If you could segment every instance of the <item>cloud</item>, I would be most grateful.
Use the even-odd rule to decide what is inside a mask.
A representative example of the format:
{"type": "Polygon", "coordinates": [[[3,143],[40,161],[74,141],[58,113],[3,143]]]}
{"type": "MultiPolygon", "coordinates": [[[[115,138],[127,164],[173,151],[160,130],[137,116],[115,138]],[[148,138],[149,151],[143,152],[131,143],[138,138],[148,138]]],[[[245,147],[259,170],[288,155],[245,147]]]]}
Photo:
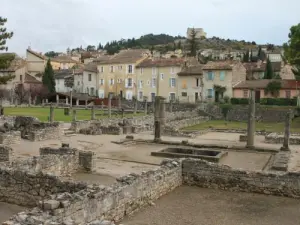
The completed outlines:
{"type": "Polygon", "coordinates": [[[241,39],[263,43],[267,42],[281,44],[286,41],[290,27],[300,21],[298,10],[300,4],[298,0],[281,1],[265,0],[253,0],[249,2],[241,0],[187,0],[183,2],[179,0],[111,0],[107,1],[102,0],[1,0],[0,15],[8,18],[7,28],[15,33],[14,37],[8,42],[9,50],[25,55],[25,49],[30,45],[34,50],[46,52],[50,50],[65,51],[67,47],[85,46],[89,44],[96,45],[100,42],[104,44],[108,41],[124,38],[138,37],[148,33],[167,33],[173,35],[185,35],[187,27],[202,27],[211,36],[216,36],[224,38],[241,39]]]}

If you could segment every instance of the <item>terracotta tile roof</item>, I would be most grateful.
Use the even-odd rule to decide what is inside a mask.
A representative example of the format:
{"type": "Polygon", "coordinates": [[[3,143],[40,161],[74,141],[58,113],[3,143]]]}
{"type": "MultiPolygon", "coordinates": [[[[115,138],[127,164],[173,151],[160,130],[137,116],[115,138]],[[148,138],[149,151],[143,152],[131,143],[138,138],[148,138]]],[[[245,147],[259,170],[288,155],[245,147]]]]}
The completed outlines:
{"type": "Polygon", "coordinates": [[[93,60],[93,62],[100,63],[100,62],[109,60],[109,59],[113,57],[109,55],[104,55],[99,57],[98,57],[93,60]]]}
{"type": "Polygon", "coordinates": [[[57,56],[59,57],[50,58],[50,60],[54,62],[65,63],[79,63],[71,58],[73,57],[67,56],[57,56]]]}
{"type": "Polygon", "coordinates": [[[247,63],[243,63],[243,65],[246,69],[246,71],[247,73],[252,72],[264,72],[266,69],[266,63],[265,63],[249,62],[247,63]]]}
{"type": "Polygon", "coordinates": [[[43,55],[34,51],[30,50],[32,49],[27,49],[27,53],[28,52],[32,54],[41,59],[46,60],[48,59],[43,55]]]}
{"type": "Polygon", "coordinates": [[[15,57],[10,63],[9,67],[4,69],[0,69],[1,72],[14,72],[19,69],[26,66],[26,61],[16,55],[17,54],[11,53],[2,53],[1,55],[7,54],[14,55],[15,57]]]}
{"type": "Polygon", "coordinates": [[[284,89],[298,89],[300,86],[300,81],[292,80],[273,80],[264,79],[260,80],[249,80],[241,82],[234,86],[233,89],[262,89],[266,88],[268,84],[272,81],[276,81],[281,83],[281,88],[284,89]]]}
{"type": "Polygon", "coordinates": [[[32,83],[41,84],[42,82],[38,80],[33,76],[27,73],[26,72],[25,77],[24,83],[32,83]]]}
{"type": "Polygon", "coordinates": [[[232,68],[235,63],[234,61],[211,61],[209,62],[203,66],[203,70],[232,70],[232,68]]]}
{"type": "Polygon", "coordinates": [[[272,68],[274,72],[279,72],[281,69],[281,62],[271,62],[272,68]]]}
{"type": "Polygon", "coordinates": [[[73,74],[73,70],[69,69],[64,69],[66,70],[58,70],[54,71],[54,75],[55,79],[63,79],[68,76],[73,74]]]}
{"type": "Polygon", "coordinates": [[[176,66],[180,66],[184,64],[184,59],[180,58],[170,58],[168,59],[147,59],[143,61],[138,65],[137,64],[137,68],[142,67],[163,67],[176,66]]]}
{"type": "Polygon", "coordinates": [[[202,75],[203,73],[203,69],[202,71],[203,65],[199,65],[197,66],[192,66],[184,68],[178,73],[177,74],[178,76],[182,76],[197,75],[202,75]]]}
{"type": "Polygon", "coordinates": [[[98,72],[97,68],[97,64],[95,63],[88,63],[90,64],[86,64],[84,68],[84,71],[94,72],[97,73],[98,72]]]}
{"type": "Polygon", "coordinates": [[[124,50],[109,59],[105,60],[104,60],[98,64],[112,64],[135,63],[146,56],[143,54],[148,54],[146,53],[150,51],[149,50],[141,49],[131,49],[127,50],[124,50]]]}

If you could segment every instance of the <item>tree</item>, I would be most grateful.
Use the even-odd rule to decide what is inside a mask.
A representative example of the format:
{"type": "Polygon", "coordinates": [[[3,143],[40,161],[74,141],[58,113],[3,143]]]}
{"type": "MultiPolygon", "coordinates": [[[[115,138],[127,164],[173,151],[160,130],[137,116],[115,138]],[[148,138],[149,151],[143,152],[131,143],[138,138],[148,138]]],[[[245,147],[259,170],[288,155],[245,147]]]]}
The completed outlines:
{"type": "Polygon", "coordinates": [[[270,63],[269,57],[267,60],[266,69],[264,77],[264,79],[272,79],[274,78],[274,74],[271,62],[270,63]]]}
{"type": "Polygon", "coordinates": [[[181,49],[182,48],[181,41],[179,41],[178,40],[177,49],[181,49]]]}
{"type": "Polygon", "coordinates": [[[288,62],[294,67],[293,71],[298,81],[300,77],[300,23],[297,25],[293,26],[290,28],[290,32],[288,36],[289,37],[289,41],[288,42],[284,44],[284,55],[288,62]]]}
{"type": "Polygon", "coordinates": [[[243,62],[249,62],[249,50],[247,50],[245,54],[244,52],[243,58],[243,62]]]}
{"type": "Polygon", "coordinates": [[[6,43],[7,39],[9,39],[13,36],[13,32],[7,32],[7,30],[4,26],[7,21],[7,19],[0,16],[0,51],[4,50],[6,51],[8,50],[8,46],[7,48],[6,43]]]}
{"type": "Polygon", "coordinates": [[[196,57],[197,53],[197,47],[196,32],[194,28],[192,28],[191,31],[190,35],[190,39],[187,41],[189,42],[189,46],[190,56],[196,57]]]}
{"type": "Polygon", "coordinates": [[[98,50],[100,50],[104,48],[105,47],[101,45],[103,44],[99,43],[97,49],[98,50]]]}
{"type": "Polygon", "coordinates": [[[53,58],[53,57],[57,57],[59,54],[59,53],[52,51],[48,51],[50,52],[46,52],[45,55],[45,56],[53,58]]]}
{"type": "Polygon", "coordinates": [[[53,69],[51,65],[50,59],[48,59],[45,69],[42,79],[42,82],[47,88],[50,93],[55,93],[55,84],[54,73],[53,69]]]}
{"type": "Polygon", "coordinates": [[[29,92],[29,91],[25,89],[24,84],[17,84],[15,87],[14,93],[17,99],[18,99],[18,103],[20,104],[24,103],[27,98],[28,98],[29,92]]]}
{"type": "Polygon", "coordinates": [[[253,62],[253,53],[251,48],[250,57],[250,61],[253,62]]]}

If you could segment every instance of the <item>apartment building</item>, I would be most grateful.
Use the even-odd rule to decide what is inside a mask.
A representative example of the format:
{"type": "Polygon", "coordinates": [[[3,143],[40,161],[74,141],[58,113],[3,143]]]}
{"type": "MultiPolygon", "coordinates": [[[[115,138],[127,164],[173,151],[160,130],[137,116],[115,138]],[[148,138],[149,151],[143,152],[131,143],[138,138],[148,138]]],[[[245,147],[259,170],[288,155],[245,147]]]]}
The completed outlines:
{"type": "Polygon", "coordinates": [[[203,69],[203,100],[211,102],[217,102],[221,99],[226,96],[233,97],[233,86],[242,81],[246,81],[246,69],[243,64],[238,61],[216,61],[214,62],[209,62],[203,66],[202,71],[203,69]]]}
{"type": "Polygon", "coordinates": [[[40,53],[38,53],[34,51],[29,48],[26,51],[26,52],[27,70],[29,74],[35,76],[35,75],[43,73],[46,65],[47,59],[47,58],[40,53]]]}
{"type": "MultiPolygon", "coordinates": [[[[129,100],[131,100],[137,93],[137,76],[138,72],[136,67],[139,63],[148,58],[150,53],[149,50],[139,49],[131,49],[129,50],[124,50],[109,59],[96,62],[98,72],[98,76],[96,76],[96,81],[95,86],[98,91],[98,95],[101,99],[110,96],[120,96],[129,100]]],[[[84,73],[84,78],[86,75],[84,73]]]]}
{"type": "Polygon", "coordinates": [[[172,58],[168,59],[164,59],[147,59],[141,62],[137,67],[137,87],[136,92],[137,98],[140,102],[146,98],[149,101],[154,101],[155,96],[161,96],[165,97],[167,101],[173,100],[174,102],[177,98],[177,73],[181,71],[181,67],[185,61],[182,59],[172,58]]]}

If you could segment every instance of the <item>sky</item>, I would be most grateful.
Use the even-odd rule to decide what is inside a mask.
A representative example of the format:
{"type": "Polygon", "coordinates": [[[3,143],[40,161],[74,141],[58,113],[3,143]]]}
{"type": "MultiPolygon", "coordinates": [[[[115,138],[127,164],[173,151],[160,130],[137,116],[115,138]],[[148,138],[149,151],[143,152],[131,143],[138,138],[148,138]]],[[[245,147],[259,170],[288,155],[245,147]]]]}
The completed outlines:
{"type": "Polygon", "coordinates": [[[300,16],[298,12],[300,5],[300,0],[179,0],[1,0],[0,15],[8,19],[6,26],[8,30],[14,32],[13,38],[8,41],[9,52],[15,52],[24,56],[26,49],[29,45],[33,50],[40,52],[55,51],[65,51],[68,47],[73,48],[81,46],[104,44],[108,41],[124,38],[137,38],[145,34],[152,33],[157,34],[164,33],[172,35],[186,35],[187,27],[203,28],[208,37],[216,36],[221,38],[254,41],[260,44],[271,43],[280,45],[288,40],[288,34],[291,26],[300,23],[300,16]]]}

